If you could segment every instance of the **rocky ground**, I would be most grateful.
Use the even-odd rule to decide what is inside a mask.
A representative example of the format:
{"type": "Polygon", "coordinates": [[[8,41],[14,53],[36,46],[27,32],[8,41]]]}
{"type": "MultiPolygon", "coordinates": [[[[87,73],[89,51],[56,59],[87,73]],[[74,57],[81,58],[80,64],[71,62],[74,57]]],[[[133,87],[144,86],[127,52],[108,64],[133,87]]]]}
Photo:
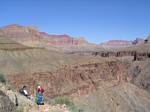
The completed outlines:
{"type": "Polygon", "coordinates": [[[34,103],[34,101],[28,99],[17,92],[11,89],[10,85],[5,85],[0,83],[0,105],[1,103],[0,108],[0,112],[70,112],[68,108],[67,108],[65,104],[63,105],[54,105],[46,104],[45,102],[45,105],[41,105],[39,106],[34,103]]]}

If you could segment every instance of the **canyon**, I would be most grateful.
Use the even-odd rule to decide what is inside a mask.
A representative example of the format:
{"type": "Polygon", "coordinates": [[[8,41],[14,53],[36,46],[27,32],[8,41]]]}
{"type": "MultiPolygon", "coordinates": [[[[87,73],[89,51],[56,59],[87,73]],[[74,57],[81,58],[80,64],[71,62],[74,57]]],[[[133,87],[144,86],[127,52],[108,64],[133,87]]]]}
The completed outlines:
{"type": "MultiPolygon", "coordinates": [[[[24,112],[28,111],[29,112],[52,112],[49,108],[53,109],[54,107],[49,102],[58,97],[69,97],[75,104],[77,109],[75,112],[150,112],[150,70],[150,37],[143,39],[136,39],[132,41],[120,40],[112,40],[102,44],[93,44],[88,42],[83,38],[75,38],[68,35],[54,35],[39,31],[38,28],[30,26],[22,26],[14,24],[0,28],[0,73],[6,78],[6,84],[0,83],[0,104],[4,105],[5,111],[0,105],[1,112],[5,112],[7,108],[15,111],[22,106],[24,106],[24,112]],[[35,97],[35,91],[38,84],[42,85],[45,91],[44,94],[46,98],[46,105],[38,109],[34,102],[25,98],[18,93],[19,89],[24,85],[26,85],[31,96],[35,97]],[[16,97],[19,101],[19,107],[16,106],[16,97]],[[11,104],[6,106],[6,99],[11,104]]],[[[60,112],[65,112],[65,106],[60,112]]],[[[69,110],[66,110],[67,112],[74,112],[69,110]]],[[[60,109],[61,105],[56,108],[60,109]]]]}

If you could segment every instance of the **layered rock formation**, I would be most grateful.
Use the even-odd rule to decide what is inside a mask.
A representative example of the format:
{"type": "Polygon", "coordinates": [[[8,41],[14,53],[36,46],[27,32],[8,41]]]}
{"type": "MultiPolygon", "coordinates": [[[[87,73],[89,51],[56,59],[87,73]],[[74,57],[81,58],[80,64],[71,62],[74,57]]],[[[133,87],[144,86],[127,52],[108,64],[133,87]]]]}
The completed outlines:
{"type": "Polygon", "coordinates": [[[50,45],[55,45],[59,46],[68,45],[81,45],[88,44],[86,40],[83,38],[79,38],[79,39],[71,37],[68,35],[51,35],[44,32],[40,32],[41,36],[49,41],[48,42],[47,44],[50,45]]]}
{"type": "Polygon", "coordinates": [[[127,66],[120,62],[114,61],[103,61],[105,62],[97,63],[90,63],[72,66],[65,66],[57,71],[58,72],[42,72],[44,73],[37,72],[33,74],[26,75],[26,77],[23,76],[25,75],[16,75],[10,78],[10,81],[19,88],[20,88],[19,85],[28,85],[26,86],[30,87],[30,93],[34,94],[34,87],[36,90],[36,84],[40,83],[42,84],[45,90],[45,94],[48,95],[46,96],[52,98],[58,96],[66,95],[70,95],[79,90],[91,88],[96,89],[101,81],[110,81],[115,80],[119,82],[123,81],[127,81],[129,76],[128,75],[127,66]],[[50,89],[45,89],[48,88],[50,89]]]}
{"type": "Polygon", "coordinates": [[[139,45],[144,44],[144,39],[140,38],[136,38],[136,39],[132,41],[122,40],[111,40],[107,42],[100,44],[105,48],[115,48],[126,47],[134,45],[139,45]]]}
{"type": "Polygon", "coordinates": [[[71,37],[68,35],[50,35],[47,33],[38,31],[38,29],[34,27],[30,26],[22,26],[14,24],[13,25],[9,25],[5,27],[2,27],[0,30],[0,36],[3,36],[8,37],[16,41],[25,45],[31,46],[42,47],[48,46],[50,45],[55,46],[59,46],[76,45],[81,45],[88,44],[88,42],[83,38],[79,38],[79,39],[71,37]]]}
{"type": "Polygon", "coordinates": [[[104,48],[112,48],[125,47],[132,45],[132,41],[120,40],[111,40],[105,43],[101,44],[104,48]]]}

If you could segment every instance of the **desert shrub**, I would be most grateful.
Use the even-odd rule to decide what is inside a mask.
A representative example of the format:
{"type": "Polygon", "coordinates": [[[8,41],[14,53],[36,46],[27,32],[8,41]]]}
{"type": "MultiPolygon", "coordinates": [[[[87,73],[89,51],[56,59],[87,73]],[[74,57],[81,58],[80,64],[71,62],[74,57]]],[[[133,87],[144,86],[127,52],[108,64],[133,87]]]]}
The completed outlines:
{"type": "Polygon", "coordinates": [[[5,83],[6,83],[6,81],[5,77],[1,72],[0,75],[0,82],[5,83]]]}
{"type": "Polygon", "coordinates": [[[62,105],[65,104],[68,109],[72,112],[78,112],[77,108],[71,99],[67,97],[56,97],[58,98],[54,98],[51,102],[53,105],[57,105],[58,104],[62,105]]]}

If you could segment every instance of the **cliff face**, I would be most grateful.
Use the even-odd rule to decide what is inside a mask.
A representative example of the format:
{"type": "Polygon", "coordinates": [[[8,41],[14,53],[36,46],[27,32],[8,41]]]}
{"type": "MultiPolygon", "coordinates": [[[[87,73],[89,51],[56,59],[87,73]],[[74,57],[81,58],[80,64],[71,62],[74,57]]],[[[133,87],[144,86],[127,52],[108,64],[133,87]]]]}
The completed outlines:
{"type": "Polygon", "coordinates": [[[107,47],[105,48],[109,47],[107,48],[112,47],[124,47],[132,45],[132,42],[131,41],[121,40],[111,40],[105,43],[101,44],[104,48],[107,47]]]}
{"type": "Polygon", "coordinates": [[[49,42],[46,44],[51,45],[56,45],[60,46],[65,45],[82,45],[87,44],[87,41],[83,38],[76,39],[76,38],[71,37],[68,35],[51,35],[47,33],[43,32],[40,32],[40,34],[43,38],[47,40],[49,42]]]}
{"type": "Polygon", "coordinates": [[[57,46],[72,45],[81,45],[88,44],[88,43],[85,39],[81,38],[77,39],[77,38],[70,37],[69,35],[50,35],[47,33],[38,31],[38,29],[34,27],[30,26],[21,26],[14,24],[13,25],[9,25],[5,27],[2,27],[0,30],[0,36],[5,36],[10,38],[25,45],[32,46],[36,46],[36,47],[38,46],[43,47],[51,45],[57,46]]]}
{"type": "Polygon", "coordinates": [[[91,91],[97,89],[101,81],[110,81],[115,80],[119,82],[122,81],[126,81],[128,77],[127,72],[127,66],[122,63],[115,61],[106,62],[108,61],[105,62],[99,63],[94,63],[84,64],[72,66],[65,66],[60,69],[56,72],[36,72],[32,74],[26,75],[28,74],[20,75],[16,75],[12,77],[10,77],[11,81],[16,87],[21,88],[17,85],[24,85],[24,84],[30,87],[30,93],[34,94],[34,89],[32,88],[35,88],[37,83],[43,84],[42,85],[45,90],[45,95],[48,97],[52,98],[57,96],[66,95],[70,95],[77,92],[78,91],[90,92],[91,91]],[[48,88],[50,89],[45,89],[48,88]]]}

